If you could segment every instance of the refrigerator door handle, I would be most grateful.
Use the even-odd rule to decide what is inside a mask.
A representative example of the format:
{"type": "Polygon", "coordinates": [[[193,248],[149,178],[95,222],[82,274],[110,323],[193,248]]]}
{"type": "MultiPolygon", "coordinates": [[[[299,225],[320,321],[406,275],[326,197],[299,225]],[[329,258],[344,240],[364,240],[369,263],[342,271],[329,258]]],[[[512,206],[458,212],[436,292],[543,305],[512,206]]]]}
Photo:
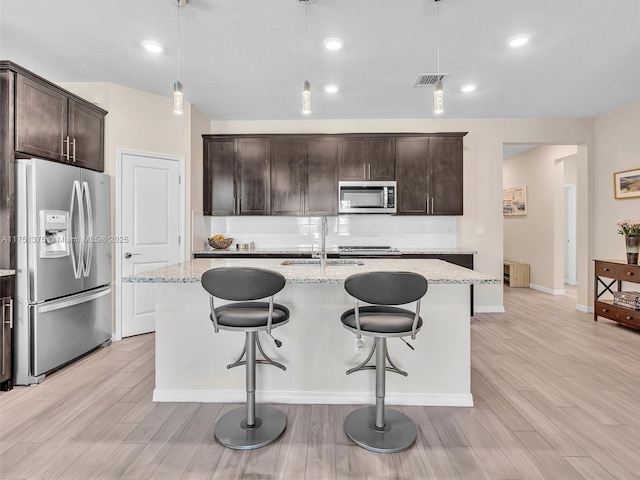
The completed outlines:
{"type": "Polygon", "coordinates": [[[83,223],[85,218],[86,218],[88,225],[85,226],[87,230],[87,234],[83,236],[83,244],[86,249],[84,253],[82,270],[85,277],[89,276],[92,258],[93,248],[93,219],[90,190],[89,186],[87,182],[83,182],[82,187],[82,193],[86,211],[86,217],[83,216],[83,223]]]}
{"type": "Polygon", "coordinates": [[[46,302],[46,303],[40,305],[36,305],[37,311],[39,313],[46,313],[66,308],[88,302],[104,296],[111,294],[111,286],[95,293],[91,292],[76,296],[72,299],[61,301],[46,302]]]}
{"type": "Polygon", "coordinates": [[[72,227],[71,234],[71,256],[75,279],[80,279],[83,272],[82,263],[84,252],[84,211],[81,199],[82,195],[79,181],[75,180],[73,185],[70,212],[70,223],[72,227]],[[78,207],[80,222],[80,231],[78,236],[74,234],[78,232],[73,231],[73,226],[75,223],[77,213],[76,210],[76,203],[78,207]],[[81,241],[75,241],[79,238],[81,241]]]}

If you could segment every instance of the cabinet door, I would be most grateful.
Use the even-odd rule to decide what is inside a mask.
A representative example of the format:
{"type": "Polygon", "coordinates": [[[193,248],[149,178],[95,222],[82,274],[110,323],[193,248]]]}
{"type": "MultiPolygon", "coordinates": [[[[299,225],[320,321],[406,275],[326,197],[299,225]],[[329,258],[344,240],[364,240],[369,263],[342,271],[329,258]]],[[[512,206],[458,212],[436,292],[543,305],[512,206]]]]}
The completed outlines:
{"type": "Polygon", "coordinates": [[[366,155],[367,145],[365,138],[356,137],[341,138],[339,142],[339,157],[338,162],[339,176],[339,180],[351,181],[354,180],[365,180],[367,175],[366,155]]]}
{"type": "Polygon", "coordinates": [[[238,200],[238,212],[243,215],[270,215],[270,154],[268,138],[242,138],[237,140],[236,159],[236,177],[238,200]]]}
{"type": "Polygon", "coordinates": [[[71,140],[71,163],[77,166],[102,172],[104,169],[104,116],[88,107],[70,99],[69,102],[69,136],[71,140]]]}
{"type": "Polygon", "coordinates": [[[233,215],[236,211],[236,202],[234,169],[234,159],[235,143],[234,139],[205,139],[204,144],[203,187],[203,211],[205,215],[233,215]]]}
{"type": "Polygon", "coordinates": [[[67,161],[63,153],[63,141],[67,135],[68,98],[57,90],[17,74],[16,87],[16,151],[43,158],[59,161],[67,161]]]}
{"type": "Polygon", "coordinates": [[[395,164],[397,187],[397,214],[426,214],[427,192],[427,159],[429,151],[429,137],[398,137],[395,144],[396,148],[395,164]]]}
{"type": "Polygon", "coordinates": [[[367,172],[367,180],[395,180],[395,153],[394,149],[395,137],[374,137],[367,140],[367,153],[365,161],[367,172]]]}
{"type": "Polygon", "coordinates": [[[338,149],[338,138],[319,138],[307,140],[307,164],[306,215],[336,215],[338,204],[338,183],[337,179],[338,149]]]}
{"type": "Polygon", "coordinates": [[[430,137],[429,148],[428,192],[432,202],[432,207],[429,213],[433,215],[463,215],[463,144],[462,137],[430,137]]]}
{"type": "Polygon", "coordinates": [[[272,214],[277,215],[304,215],[304,188],[305,182],[304,167],[306,156],[304,139],[290,138],[273,138],[271,142],[271,180],[272,214]]]}
{"type": "MultiPolygon", "coordinates": [[[[13,321],[11,317],[13,315],[12,300],[11,301],[13,276],[0,278],[0,321],[2,322],[0,325],[0,383],[10,381],[12,376],[12,329],[13,321]]],[[[6,389],[11,387],[9,384],[6,389]]]]}

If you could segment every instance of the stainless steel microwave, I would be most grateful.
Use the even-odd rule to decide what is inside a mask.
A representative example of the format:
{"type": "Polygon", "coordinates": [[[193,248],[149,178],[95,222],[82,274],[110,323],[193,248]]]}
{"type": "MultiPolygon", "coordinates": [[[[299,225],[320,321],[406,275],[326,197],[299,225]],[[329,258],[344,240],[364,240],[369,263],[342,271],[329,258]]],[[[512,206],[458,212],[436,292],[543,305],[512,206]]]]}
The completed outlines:
{"type": "Polygon", "coordinates": [[[396,213],[396,200],[397,188],[396,181],[339,181],[339,196],[338,200],[339,208],[339,213],[378,213],[391,214],[396,213]]]}

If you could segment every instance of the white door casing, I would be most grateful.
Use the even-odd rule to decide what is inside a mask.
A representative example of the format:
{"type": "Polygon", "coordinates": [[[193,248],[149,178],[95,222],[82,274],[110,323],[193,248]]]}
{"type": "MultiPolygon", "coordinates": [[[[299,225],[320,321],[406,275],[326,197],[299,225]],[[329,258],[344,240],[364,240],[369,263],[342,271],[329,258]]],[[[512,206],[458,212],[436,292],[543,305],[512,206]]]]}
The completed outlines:
{"type": "Polygon", "coordinates": [[[116,196],[119,201],[117,225],[118,237],[124,241],[116,243],[116,271],[119,293],[116,300],[119,313],[116,318],[116,339],[129,336],[155,331],[155,289],[153,284],[142,284],[121,282],[121,278],[182,261],[183,255],[181,242],[184,237],[184,190],[181,180],[184,164],[182,158],[167,155],[118,150],[117,161],[117,189],[116,196]]]}

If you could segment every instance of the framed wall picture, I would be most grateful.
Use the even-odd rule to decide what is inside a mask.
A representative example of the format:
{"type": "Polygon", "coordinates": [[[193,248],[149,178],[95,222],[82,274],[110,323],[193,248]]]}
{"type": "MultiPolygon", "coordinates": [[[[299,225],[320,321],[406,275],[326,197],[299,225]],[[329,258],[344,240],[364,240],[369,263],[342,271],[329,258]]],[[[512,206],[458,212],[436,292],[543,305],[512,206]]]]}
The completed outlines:
{"type": "Polygon", "coordinates": [[[614,198],[617,199],[640,197],[640,169],[623,171],[614,173],[614,198]]]}
{"type": "Polygon", "coordinates": [[[503,192],[503,216],[522,216],[527,214],[526,186],[518,186],[504,189],[503,192]]]}

